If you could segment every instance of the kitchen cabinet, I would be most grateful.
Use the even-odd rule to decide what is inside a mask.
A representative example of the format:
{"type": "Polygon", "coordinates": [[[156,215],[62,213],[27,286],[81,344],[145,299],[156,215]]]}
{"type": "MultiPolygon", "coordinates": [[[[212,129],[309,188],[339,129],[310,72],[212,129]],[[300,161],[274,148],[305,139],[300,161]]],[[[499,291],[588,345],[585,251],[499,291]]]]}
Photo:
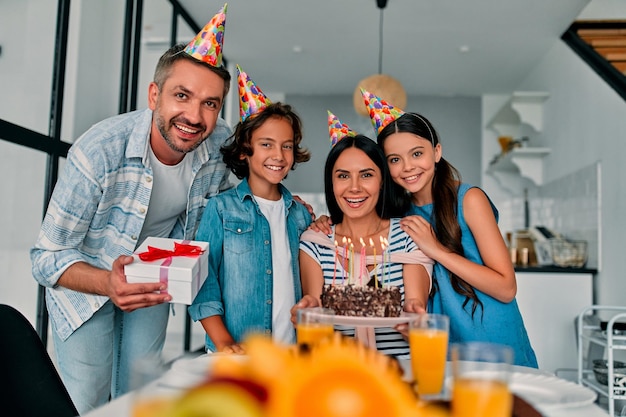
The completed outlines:
{"type": "Polygon", "coordinates": [[[594,274],[590,272],[526,272],[517,270],[516,274],[518,291],[516,298],[532,345],[535,351],[540,369],[555,372],[560,369],[573,370],[577,369],[576,336],[575,320],[583,309],[593,304],[593,282],[594,274]]]}

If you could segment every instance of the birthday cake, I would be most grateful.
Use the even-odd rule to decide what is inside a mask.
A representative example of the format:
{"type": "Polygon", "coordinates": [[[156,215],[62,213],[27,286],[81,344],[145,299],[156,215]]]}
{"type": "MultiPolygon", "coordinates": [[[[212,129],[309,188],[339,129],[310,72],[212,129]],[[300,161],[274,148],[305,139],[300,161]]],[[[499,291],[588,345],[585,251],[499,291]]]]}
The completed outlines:
{"type": "Polygon", "coordinates": [[[402,311],[401,293],[399,287],[393,286],[371,285],[361,286],[352,284],[342,285],[326,284],[323,288],[321,296],[321,302],[323,307],[333,309],[336,315],[362,317],[399,317],[402,311]]]}

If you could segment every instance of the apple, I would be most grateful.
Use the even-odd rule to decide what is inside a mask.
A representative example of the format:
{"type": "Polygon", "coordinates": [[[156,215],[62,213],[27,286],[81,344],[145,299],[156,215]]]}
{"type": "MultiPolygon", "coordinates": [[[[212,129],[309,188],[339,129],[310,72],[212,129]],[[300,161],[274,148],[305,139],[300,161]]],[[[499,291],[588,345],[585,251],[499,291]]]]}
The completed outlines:
{"type": "Polygon", "coordinates": [[[182,396],[173,407],[171,417],[263,417],[265,403],[267,399],[267,392],[265,388],[249,380],[226,377],[220,377],[211,380],[199,386],[192,389],[182,396]]]}

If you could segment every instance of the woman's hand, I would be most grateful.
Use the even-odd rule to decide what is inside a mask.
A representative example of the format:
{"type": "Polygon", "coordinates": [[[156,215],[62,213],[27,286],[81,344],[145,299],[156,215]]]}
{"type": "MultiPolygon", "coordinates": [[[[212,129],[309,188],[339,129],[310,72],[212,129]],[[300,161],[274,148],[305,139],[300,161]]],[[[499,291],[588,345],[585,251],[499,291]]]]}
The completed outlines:
{"type": "Polygon", "coordinates": [[[424,314],[427,312],[425,307],[423,303],[419,300],[415,298],[416,299],[412,298],[408,299],[405,299],[404,304],[404,311],[407,312],[420,314],[424,314]]]}
{"type": "Polygon", "coordinates": [[[327,235],[332,233],[331,227],[332,223],[331,218],[325,215],[322,215],[310,225],[308,228],[316,232],[321,232],[327,235]]]}
{"type": "MultiPolygon", "coordinates": [[[[427,313],[427,312],[422,302],[417,299],[410,298],[404,300],[404,311],[412,313],[423,314],[427,313]]],[[[404,339],[408,341],[409,323],[402,323],[395,326],[394,329],[400,333],[404,339]]]]}
{"type": "Polygon", "coordinates": [[[407,233],[413,240],[421,251],[426,255],[433,259],[437,259],[435,255],[442,248],[436,237],[434,230],[428,221],[422,217],[417,215],[413,215],[402,218],[400,222],[401,229],[407,233]]]}
{"type": "Polygon", "coordinates": [[[302,299],[292,307],[290,311],[291,313],[291,321],[295,327],[297,323],[297,311],[302,308],[319,307],[321,306],[321,302],[316,298],[310,295],[304,295],[302,299]]]}

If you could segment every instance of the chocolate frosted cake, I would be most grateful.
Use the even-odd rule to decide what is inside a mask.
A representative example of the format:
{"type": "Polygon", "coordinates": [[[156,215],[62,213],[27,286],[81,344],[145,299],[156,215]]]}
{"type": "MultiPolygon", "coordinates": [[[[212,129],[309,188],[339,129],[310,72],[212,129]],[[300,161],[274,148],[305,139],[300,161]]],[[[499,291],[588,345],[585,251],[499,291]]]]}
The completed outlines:
{"type": "Polygon", "coordinates": [[[383,288],[379,284],[378,288],[371,286],[359,286],[351,284],[347,285],[332,285],[326,284],[323,288],[321,296],[321,302],[323,307],[333,309],[336,315],[366,317],[399,317],[402,311],[401,294],[399,287],[394,286],[390,286],[383,288]]]}

